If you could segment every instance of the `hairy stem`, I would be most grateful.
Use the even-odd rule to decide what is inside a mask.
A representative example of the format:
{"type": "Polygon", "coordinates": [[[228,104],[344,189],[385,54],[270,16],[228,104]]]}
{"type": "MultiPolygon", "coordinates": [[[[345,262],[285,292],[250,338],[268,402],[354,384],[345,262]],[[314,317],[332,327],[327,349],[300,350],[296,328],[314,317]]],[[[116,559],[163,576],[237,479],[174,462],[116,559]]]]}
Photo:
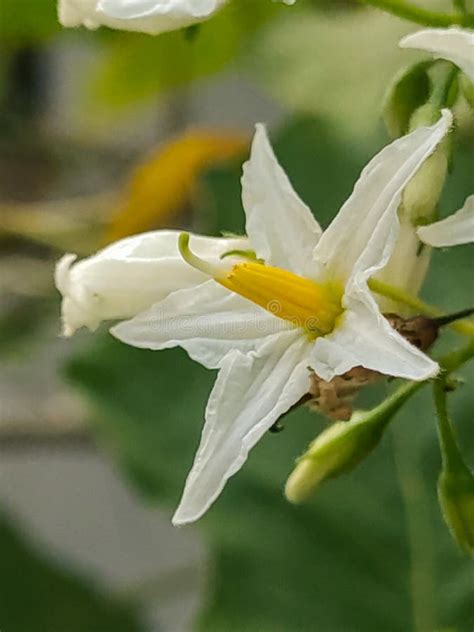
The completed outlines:
{"type": "MultiPolygon", "coordinates": [[[[371,278],[368,283],[370,289],[375,293],[400,303],[406,305],[421,314],[432,317],[442,317],[446,315],[438,308],[429,304],[401,289],[379,280],[371,278]]],[[[448,325],[453,329],[459,333],[470,336],[474,336],[474,322],[467,320],[461,320],[448,325]]]]}
{"type": "Polygon", "coordinates": [[[386,12],[401,18],[421,25],[435,27],[448,27],[455,24],[466,27],[474,27],[474,14],[464,12],[458,9],[455,13],[439,12],[419,7],[405,0],[359,0],[364,4],[378,8],[386,12]]]}

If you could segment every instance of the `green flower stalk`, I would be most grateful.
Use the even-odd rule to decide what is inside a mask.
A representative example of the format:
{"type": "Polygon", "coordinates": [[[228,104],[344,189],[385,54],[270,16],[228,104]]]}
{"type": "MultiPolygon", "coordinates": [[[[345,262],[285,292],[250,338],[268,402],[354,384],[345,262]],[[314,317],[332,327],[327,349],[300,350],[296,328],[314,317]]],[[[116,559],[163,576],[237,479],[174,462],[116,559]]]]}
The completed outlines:
{"type": "Polygon", "coordinates": [[[474,556],[474,475],[465,463],[457,444],[453,429],[448,416],[446,397],[446,380],[438,379],[434,386],[434,394],[438,418],[438,430],[442,459],[442,469],[438,481],[438,496],[444,519],[454,539],[462,550],[474,556]]]}

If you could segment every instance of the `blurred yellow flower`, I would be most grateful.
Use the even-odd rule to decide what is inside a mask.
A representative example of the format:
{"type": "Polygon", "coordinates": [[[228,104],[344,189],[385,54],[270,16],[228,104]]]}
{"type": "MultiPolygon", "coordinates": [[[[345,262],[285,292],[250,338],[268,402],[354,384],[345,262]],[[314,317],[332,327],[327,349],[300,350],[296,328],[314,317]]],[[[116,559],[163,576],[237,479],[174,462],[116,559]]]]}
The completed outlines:
{"type": "Polygon", "coordinates": [[[176,214],[188,201],[199,176],[206,167],[219,161],[229,159],[243,153],[248,145],[249,140],[245,134],[225,132],[221,133],[202,130],[191,130],[169,142],[152,154],[148,160],[136,169],[132,176],[124,203],[112,220],[105,240],[109,242],[162,225],[176,214]]]}

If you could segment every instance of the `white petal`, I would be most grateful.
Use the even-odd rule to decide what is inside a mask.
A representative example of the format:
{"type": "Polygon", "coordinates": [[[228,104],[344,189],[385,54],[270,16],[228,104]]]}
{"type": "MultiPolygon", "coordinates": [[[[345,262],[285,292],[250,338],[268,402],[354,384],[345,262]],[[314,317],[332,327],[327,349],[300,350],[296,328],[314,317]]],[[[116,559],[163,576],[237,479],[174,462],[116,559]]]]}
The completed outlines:
{"type": "Polygon", "coordinates": [[[435,247],[452,246],[474,242],[474,195],[470,195],[466,200],[463,208],[446,218],[430,225],[419,228],[417,232],[420,239],[424,242],[435,247]]]}
{"type": "Polygon", "coordinates": [[[474,82],[474,33],[468,30],[464,30],[456,27],[446,29],[427,29],[416,32],[405,37],[400,42],[400,47],[405,48],[413,48],[426,51],[431,53],[437,58],[447,59],[455,64],[474,82]]]}
{"type": "Polygon", "coordinates": [[[223,2],[223,0],[99,0],[98,5],[98,9],[111,17],[123,19],[131,19],[154,16],[169,16],[177,18],[181,17],[204,18],[210,16],[223,2]]]}
{"type": "MultiPolygon", "coordinates": [[[[94,255],[75,264],[73,255],[68,255],[59,262],[56,274],[57,286],[63,296],[63,322],[66,335],[71,335],[77,329],[84,326],[94,329],[102,320],[130,318],[163,299],[170,293],[179,289],[196,286],[206,281],[206,276],[188,265],[182,258],[178,249],[178,231],[155,231],[121,240],[94,255]]],[[[230,250],[249,247],[245,239],[228,239],[193,236],[193,249],[199,255],[217,264],[221,254],[230,250]]]]}
{"type": "Polygon", "coordinates": [[[312,252],[321,234],[321,230],[310,210],[295,193],[289,180],[276,158],[266,134],[265,127],[259,123],[256,128],[249,161],[243,166],[242,187],[242,196],[246,217],[246,230],[252,246],[260,257],[268,264],[283,268],[302,275],[309,276],[314,272],[312,262],[312,252]]]}
{"type": "Polygon", "coordinates": [[[191,358],[209,368],[217,368],[228,352],[237,349],[243,352],[248,352],[259,347],[270,336],[281,331],[294,330],[292,325],[249,301],[225,289],[214,281],[211,280],[197,287],[176,292],[133,319],[119,324],[110,330],[112,334],[129,345],[156,350],[180,346],[186,350],[191,358]]]}
{"type": "Polygon", "coordinates": [[[84,21],[94,17],[96,8],[97,0],[59,0],[58,5],[58,19],[61,24],[66,27],[74,27],[82,25],[84,21]]]}
{"type": "Polygon", "coordinates": [[[316,339],[310,361],[312,367],[319,376],[328,381],[337,375],[342,375],[355,366],[359,366],[378,371],[384,374],[414,380],[424,380],[436,375],[439,369],[438,365],[427,356],[409,343],[391,327],[387,320],[379,314],[373,313],[363,306],[358,312],[346,311],[336,329],[330,335],[316,339]]]}
{"type": "Polygon", "coordinates": [[[228,479],[242,467],[251,449],[274,423],[308,391],[307,355],[309,343],[296,332],[287,332],[276,336],[257,354],[244,355],[237,351],[230,353],[225,359],[208,402],[206,413],[206,421],[198,451],[192,469],[188,476],[181,501],[173,519],[173,524],[180,525],[194,521],[203,515],[219,495],[228,479]]]}
{"type": "Polygon", "coordinates": [[[151,34],[157,34],[182,28],[207,19],[217,11],[228,0],[100,0],[97,7],[97,14],[102,24],[115,28],[134,31],[139,31],[151,34]]]}
{"type": "Polygon", "coordinates": [[[386,264],[393,249],[398,232],[399,225],[397,211],[404,188],[423,163],[447,133],[452,123],[452,114],[444,109],[441,119],[432,127],[419,128],[410,134],[396,140],[374,157],[364,169],[350,196],[321,238],[314,251],[314,257],[320,269],[320,275],[326,275],[346,281],[355,276],[359,282],[361,275],[366,278],[386,264]]]}

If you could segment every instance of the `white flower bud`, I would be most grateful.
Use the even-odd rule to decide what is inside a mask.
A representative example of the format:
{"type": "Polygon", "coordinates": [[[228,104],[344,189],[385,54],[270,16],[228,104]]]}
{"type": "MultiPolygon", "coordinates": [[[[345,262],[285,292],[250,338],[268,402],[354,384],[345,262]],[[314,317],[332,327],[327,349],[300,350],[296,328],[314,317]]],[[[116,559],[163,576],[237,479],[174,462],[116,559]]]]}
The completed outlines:
{"type": "Polygon", "coordinates": [[[336,422],[323,431],[310,445],[307,451],[298,461],[285,486],[285,495],[290,502],[300,503],[306,500],[322,482],[352,469],[368,455],[380,441],[384,429],[389,419],[368,413],[356,411],[349,422],[336,422]]]}

